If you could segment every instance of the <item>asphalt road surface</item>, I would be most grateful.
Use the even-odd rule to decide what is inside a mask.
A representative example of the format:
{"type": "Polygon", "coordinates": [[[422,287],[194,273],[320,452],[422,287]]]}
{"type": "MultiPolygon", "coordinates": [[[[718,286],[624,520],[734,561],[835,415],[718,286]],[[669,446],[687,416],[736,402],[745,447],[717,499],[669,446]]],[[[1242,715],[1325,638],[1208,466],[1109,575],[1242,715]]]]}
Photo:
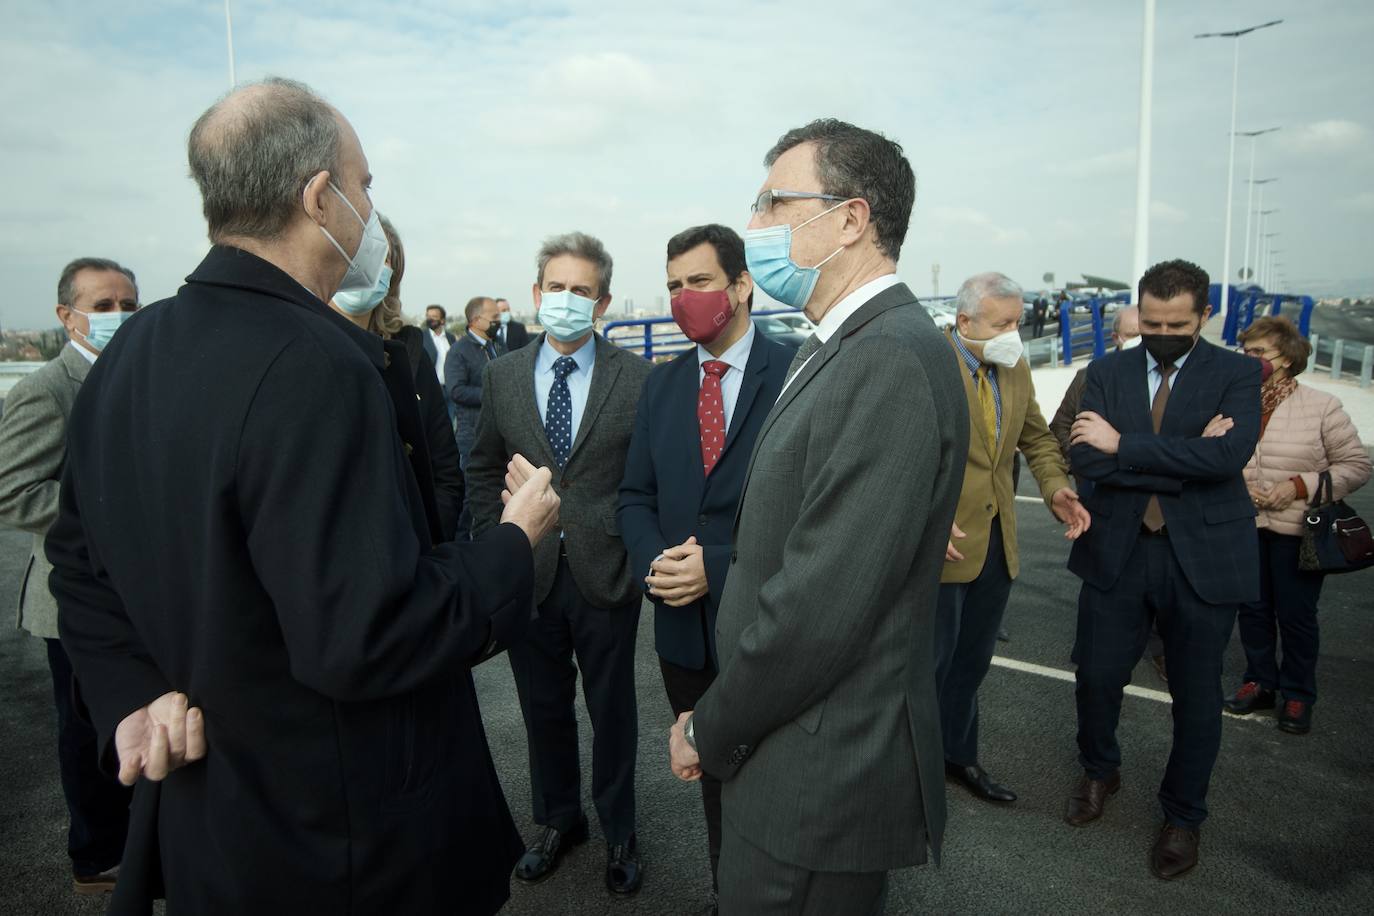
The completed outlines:
{"type": "MultiPolygon", "coordinates": [[[[1155,698],[1127,696],[1120,729],[1124,786],[1099,823],[1077,830],[1061,822],[1064,800],[1076,777],[1072,683],[997,665],[982,690],[982,762],[991,774],[1021,794],[1019,802],[1002,808],[980,802],[951,784],[944,865],[897,872],[891,882],[888,914],[1084,913],[1326,914],[1370,912],[1374,888],[1374,738],[1364,715],[1374,677],[1374,572],[1329,578],[1323,596],[1319,695],[1312,734],[1298,738],[1277,732],[1271,714],[1225,719],[1222,752],[1213,778],[1198,870],[1173,883],[1151,877],[1145,859],[1161,820],[1155,794],[1170,746],[1169,705],[1155,698]]],[[[605,857],[592,814],[593,841],[573,851],[555,875],[538,886],[513,885],[508,914],[685,914],[697,911],[710,884],[697,788],[680,783],[667,771],[666,734],[671,718],[653,653],[651,615],[644,613],[636,668],[640,712],[639,837],[647,871],[643,890],[635,899],[612,899],[603,884],[605,857]]],[[[65,810],[58,784],[50,681],[39,641],[4,626],[0,642],[0,914],[100,913],[102,902],[72,895],[65,852],[65,810]]],[[[1068,547],[1042,505],[1018,503],[1023,566],[1006,615],[1012,641],[999,644],[999,656],[1068,672],[1078,581],[1064,570],[1068,547]]],[[[508,664],[498,657],[475,673],[493,752],[517,824],[532,837],[525,740],[508,664]]],[[[15,596],[27,548],[27,536],[0,530],[0,595],[15,596]]],[[[1224,687],[1234,689],[1244,668],[1241,648],[1234,638],[1226,656],[1224,687]]],[[[590,733],[581,709],[585,805],[589,813],[590,733]]],[[[1151,691],[1165,689],[1147,663],[1141,663],[1134,684],[1151,691]]],[[[1366,518],[1374,518],[1373,487],[1352,500],[1366,518]]],[[[463,913],[462,889],[454,887],[453,913],[463,913]]]]}

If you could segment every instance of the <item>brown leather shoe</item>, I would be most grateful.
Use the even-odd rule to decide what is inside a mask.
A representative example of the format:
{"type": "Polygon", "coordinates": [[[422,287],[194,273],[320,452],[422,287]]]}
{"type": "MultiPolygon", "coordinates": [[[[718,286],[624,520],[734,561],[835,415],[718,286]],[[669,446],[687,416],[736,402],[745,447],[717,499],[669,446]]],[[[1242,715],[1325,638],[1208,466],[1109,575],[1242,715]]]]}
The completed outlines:
{"type": "Polygon", "coordinates": [[[1084,827],[1102,815],[1107,797],[1116,794],[1121,785],[1119,770],[1105,780],[1093,779],[1084,774],[1069,797],[1064,818],[1067,823],[1073,826],[1084,827]]]}
{"type": "Polygon", "coordinates": [[[1166,822],[1163,827],[1151,851],[1150,858],[1150,870],[1155,876],[1165,880],[1171,880],[1179,877],[1194,867],[1198,863],[1199,831],[1182,828],[1166,822]]]}

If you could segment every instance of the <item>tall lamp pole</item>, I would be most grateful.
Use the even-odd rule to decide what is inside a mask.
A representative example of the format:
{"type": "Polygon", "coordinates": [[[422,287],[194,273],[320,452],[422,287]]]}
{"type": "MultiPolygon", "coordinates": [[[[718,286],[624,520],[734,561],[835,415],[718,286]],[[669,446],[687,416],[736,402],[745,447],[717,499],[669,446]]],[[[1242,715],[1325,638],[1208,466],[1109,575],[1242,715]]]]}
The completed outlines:
{"type": "Polygon", "coordinates": [[[1223,265],[1220,292],[1220,309],[1224,318],[1229,308],[1230,266],[1230,248],[1233,212],[1235,130],[1238,83],[1239,39],[1253,32],[1280,24],[1284,20],[1274,20],[1262,24],[1234,31],[1197,34],[1194,38],[1201,39],[1217,37],[1233,39],[1233,73],[1230,127],[1228,135],[1227,182],[1223,265]]]}
{"type": "MultiPolygon", "coordinates": [[[[1242,274],[1249,273],[1247,279],[1253,282],[1257,282],[1256,272],[1252,268],[1256,265],[1251,260],[1250,233],[1250,224],[1252,213],[1260,213],[1263,209],[1263,201],[1264,185],[1275,182],[1278,178],[1267,178],[1258,180],[1250,179],[1250,195],[1254,195],[1254,188],[1259,187],[1258,200],[1258,205],[1253,211],[1247,206],[1247,211],[1244,264],[1242,274]]],[[[1259,231],[1258,225],[1255,231],[1259,231]]]]}
{"type": "Polygon", "coordinates": [[[1265,134],[1274,132],[1282,128],[1275,127],[1260,130],[1239,132],[1241,136],[1251,139],[1251,152],[1248,182],[1249,186],[1248,191],[1246,212],[1247,216],[1245,235],[1245,259],[1243,263],[1243,272],[1250,267],[1249,256],[1250,226],[1250,217],[1253,204],[1253,194],[1255,179],[1255,170],[1257,138],[1265,134]]]}
{"type": "Polygon", "coordinates": [[[1144,30],[1142,46],[1141,78],[1137,167],[1136,219],[1133,252],[1133,276],[1131,300],[1137,301],[1140,278],[1148,267],[1152,134],[1152,81],[1155,20],[1155,0],[1144,0],[1144,30]]]}
{"type": "Polygon", "coordinates": [[[236,85],[235,65],[233,43],[233,36],[232,19],[230,5],[230,0],[224,0],[224,7],[226,22],[226,34],[228,58],[229,76],[230,89],[232,90],[236,85]]]}
{"type": "Polygon", "coordinates": [[[1271,262],[1273,250],[1272,251],[1271,244],[1268,240],[1279,236],[1280,233],[1275,232],[1273,233],[1266,233],[1264,237],[1266,241],[1261,266],[1264,278],[1263,286],[1267,291],[1272,283],[1271,272],[1271,262]]]}

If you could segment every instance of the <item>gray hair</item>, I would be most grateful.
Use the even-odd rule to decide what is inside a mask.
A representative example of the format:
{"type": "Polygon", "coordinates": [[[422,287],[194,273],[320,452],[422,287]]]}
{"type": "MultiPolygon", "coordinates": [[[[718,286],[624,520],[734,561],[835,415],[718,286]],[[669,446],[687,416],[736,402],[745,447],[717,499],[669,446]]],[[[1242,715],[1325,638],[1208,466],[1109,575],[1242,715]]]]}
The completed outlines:
{"type": "Polygon", "coordinates": [[[1118,310],[1115,315],[1113,321],[1112,330],[1113,334],[1119,335],[1123,318],[1125,314],[1134,310],[1138,313],[1138,307],[1133,305],[1129,305],[1118,310]]]}
{"type": "Polygon", "coordinates": [[[542,287],[546,267],[549,261],[558,256],[569,255],[588,261],[596,267],[598,274],[598,298],[609,295],[613,264],[612,259],[602,243],[596,238],[581,232],[571,232],[547,238],[542,244],[537,257],[538,283],[542,287]]]}
{"type": "Polygon", "coordinates": [[[809,142],[815,144],[815,167],[824,194],[848,199],[858,198],[867,201],[879,250],[893,261],[897,261],[909,226],[916,190],[914,173],[900,145],[882,135],[833,118],[824,118],[792,130],[783,135],[765,156],[764,165],[770,169],[779,157],[796,146],[809,142]]]}
{"type": "Polygon", "coordinates": [[[956,295],[957,313],[974,317],[978,315],[983,298],[1022,298],[1023,292],[1022,287],[1005,275],[998,272],[985,272],[973,276],[964,281],[956,295]]]}
{"type": "Polygon", "coordinates": [[[134,287],[136,300],[138,295],[137,282],[134,273],[129,269],[110,259],[95,257],[81,257],[72,261],[65,266],[58,281],[57,300],[59,304],[72,307],[75,294],[75,283],[77,275],[84,270],[113,271],[121,273],[126,276],[134,287]]]}
{"type": "Polygon", "coordinates": [[[188,158],[191,175],[199,186],[211,241],[231,236],[268,240],[278,237],[302,206],[302,194],[309,178],[323,170],[336,174],[341,135],[336,111],[310,88],[296,81],[273,77],[236,89],[218,101],[195,122],[188,140],[188,158]]]}

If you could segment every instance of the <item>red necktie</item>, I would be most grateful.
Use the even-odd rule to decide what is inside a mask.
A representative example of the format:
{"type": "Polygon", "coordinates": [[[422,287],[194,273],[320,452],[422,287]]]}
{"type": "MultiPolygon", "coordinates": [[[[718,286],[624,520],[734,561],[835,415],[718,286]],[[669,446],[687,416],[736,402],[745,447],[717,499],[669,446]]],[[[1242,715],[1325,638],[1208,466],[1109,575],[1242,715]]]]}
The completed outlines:
{"type": "Polygon", "coordinates": [[[723,449],[725,436],[725,422],[721,378],[730,368],[729,364],[716,360],[709,360],[701,364],[704,374],[699,393],[697,409],[702,457],[705,476],[709,475],[719,459],[723,449]]]}

